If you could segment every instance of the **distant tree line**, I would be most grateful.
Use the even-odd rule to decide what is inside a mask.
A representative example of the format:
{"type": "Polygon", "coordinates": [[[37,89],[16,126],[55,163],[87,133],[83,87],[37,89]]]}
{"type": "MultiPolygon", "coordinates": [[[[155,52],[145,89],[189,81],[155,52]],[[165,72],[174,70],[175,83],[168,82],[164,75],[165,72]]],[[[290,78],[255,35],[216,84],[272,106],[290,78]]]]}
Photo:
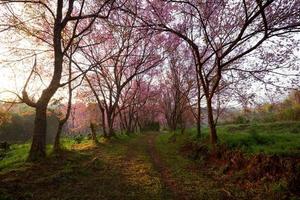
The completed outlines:
{"type": "Polygon", "coordinates": [[[241,124],[255,122],[260,122],[264,123],[264,122],[287,121],[300,121],[300,90],[293,90],[287,98],[282,101],[271,103],[264,103],[248,109],[241,111],[236,111],[232,113],[232,117],[228,119],[224,119],[224,123],[234,123],[241,124]]]}

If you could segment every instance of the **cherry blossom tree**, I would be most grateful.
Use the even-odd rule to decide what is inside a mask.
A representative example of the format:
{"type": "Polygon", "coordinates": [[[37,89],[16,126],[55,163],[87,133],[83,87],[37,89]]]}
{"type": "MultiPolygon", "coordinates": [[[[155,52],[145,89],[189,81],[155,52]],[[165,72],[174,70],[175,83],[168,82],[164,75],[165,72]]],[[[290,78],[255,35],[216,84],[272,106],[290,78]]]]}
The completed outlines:
{"type": "MultiPolygon", "coordinates": [[[[155,86],[152,83],[155,76],[156,70],[153,73],[153,69],[151,73],[143,74],[138,76],[129,83],[125,88],[120,98],[120,102],[118,110],[119,116],[119,120],[121,127],[125,131],[126,135],[143,129],[146,121],[150,122],[154,122],[155,120],[154,118],[146,119],[149,111],[145,109],[146,105],[151,104],[149,103],[155,99],[156,103],[159,96],[155,86]]],[[[152,113],[156,113],[154,107],[152,107],[152,113]]]]}
{"type": "Polygon", "coordinates": [[[285,76],[290,73],[283,70],[285,68],[292,69],[293,59],[290,59],[292,54],[290,47],[295,47],[299,44],[293,37],[293,33],[299,32],[300,24],[299,14],[300,5],[300,1],[278,0],[262,0],[250,1],[252,0],[226,1],[222,0],[216,1],[172,0],[166,1],[160,0],[149,0],[141,4],[137,3],[139,6],[134,7],[132,1],[123,11],[139,17],[141,27],[142,26],[176,35],[178,37],[189,45],[193,53],[195,61],[195,69],[205,96],[208,113],[208,120],[211,137],[211,142],[213,145],[217,142],[216,121],[213,112],[214,97],[217,91],[220,91],[220,83],[233,73],[237,74],[239,72],[248,73],[255,77],[259,81],[270,84],[274,84],[276,82],[268,80],[270,74],[274,77],[282,75],[285,76]],[[276,67],[268,64],[277,62],[276,67]],[[282,59],[284,54],[287,59],[282,59]]]}
{"type": "Polygon", "coordinates": [[[101,2],[95,1],[77,1],[71,0],[66,3],[62,0],[52,1],[42,1],[4,0],[0,2],[9,8],[11,27],[28,37],[46,45],[52,53],[53,60],[53,64],[51,68],[53,70],[48,85],[42,91],[37,100],[31,98],[27,91],[27,87],[35,70],[33,69],[28,78],[22,92],[22,95],[19,96],[20,100],[30,106],[35,108],[36,113],[33,137],[32,143],[29,156],[29,160],[34,160],[45,157],[46,141],[46,130],[47,124],[46,119],[47,107],[51,99],[59,88],[65,85],[61,83],[64,66],[64,62],[68,51],[75,41],[88,34],[93,23],[100,18],[107,18],[113,8],[114,0],[109,0],[101,2]],[[14,14],[20,9],[22,14],[14,14]]]}
{"type": "Polygon", "coordinates": [[[137,77],[149,71],[160,64],[163,58],[162,44],[158,44],[155,39],[156,37],[155,33],[148,30],[140,30],[135,28],[135,18],[128,17],[124,19],[122,18],[117,18],[118,14],[112,15],[114,20],[113,23],[109,21],[104,25],[95,24],[94,29],[96,30],[94,35],[91,35],[88,41],[81,50],[86,60],[95,68],[88,73],[87,74],[86,80],[96,99],[103,116],[103,121],[102,125],[104,130],[104,135],[110,137],[114,135],[114,124],[115,120],[118,115],[118,110],[121,97],[127,86],[137,77]],[[121,21],[126,25],[118,26],[115,23],[121,21]]]}
{"type": "Polygon", "coordinates": [[[187,114],[192,112],[193,108],[191,105],[191,102],[194,97],[192,95],[192,90],[196,84],[193,71],[191,60],[185,60],[181,59],[183,55],[179,51],[184,51],[184,49],[175,49],[177,50],[169,53],[168,60],[169,69],[167,72],[166,77],[162,81],[160,90],[162,91],[160,96],[161,102],[161,106],[167,122],[169,128],[173,131],[177,130],[179,127],[183,132],[188,119],[187,114]]]}

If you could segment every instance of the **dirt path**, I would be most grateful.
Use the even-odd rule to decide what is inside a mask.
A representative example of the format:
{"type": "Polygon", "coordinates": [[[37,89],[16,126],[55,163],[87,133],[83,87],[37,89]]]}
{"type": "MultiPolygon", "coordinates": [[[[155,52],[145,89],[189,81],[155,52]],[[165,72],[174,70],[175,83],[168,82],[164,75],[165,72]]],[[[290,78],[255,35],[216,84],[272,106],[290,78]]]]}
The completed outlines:
{"type": "Polygon", "coordinates": [[[186,194],[179,185],[173,177],[171,171],[162,160],[155,146],[155,139],[157,135],[158,134],[152,134],[147,137],[148,151],[150,155],[154,167],[160,174],[161,181],[165,184],[165,185],[172,193],[174,199],[183,200],[189,199],[186,194]]]}

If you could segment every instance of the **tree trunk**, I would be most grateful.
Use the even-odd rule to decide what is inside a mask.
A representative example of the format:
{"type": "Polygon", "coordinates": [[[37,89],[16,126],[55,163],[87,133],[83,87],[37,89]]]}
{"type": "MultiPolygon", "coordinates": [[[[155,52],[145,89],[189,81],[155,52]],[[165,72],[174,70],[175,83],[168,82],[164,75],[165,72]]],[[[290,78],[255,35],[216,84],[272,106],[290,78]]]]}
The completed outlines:
{"type": "Polygon", "coordinates": [[[114,123],[114,118],[112,112],[113,111],[111,111],[107,113],[107,117],[108,129],[108,133],[107,137],[109,138],[116,135],[115,134],[113,127],[114,123]]]}
{"type": "Polygon", "coordinates": [[[109,128],[108,133],[108,137],[116,136],[115,135],[115,133],[113,128],[113,124],[111,120],[109,120],[108,125],[108,130],[109,128]]]}
{"type": "Polygon", "coordinates": [[[99,143],[97,139],[96,130],[95,124],[91,122],[90,125],[91,130],[92,134],[92,139],[96,145],[97,144],[99,143]]]}
{"type": "Polygon", "coordinates": [[[39,99],[36,104],[36,113],[34,125],[33,139],[28,159],[30,161],[38,160],[46,157],[46,141],[47,119],[47,107],[49,102],[52,97],[56,92],[60,86],[60,82],[62,74],[63,58],[63,54],[61,42],[62,37],[61,34],[63,28],[61,23],[62,19],[63,0],[57,0],[57,10],[55,22],[53,29],[54,33],[53,37],[54,57],[54,70],[52,78],[48,86],[42,93],[39,99]]]}
{"type": "Polygon", "coordinates": [[[66,123],[70,116],[72,104],[72,88],[71,84],[72,78],[72,61],[71,61],[74,51],[73,53],[72,49],[71,47],[71,52],[72,52],[69,61],[69,75],[68,82],[69,80],[68,86],[68,90],[69,94],[67,110],[66,114],[64,118],[59,120],[59,122],[57,132],[56,134],[53,148],[54,152],[58,152],[61,150],[60,139],[62,130],[65,123],[66,123]]]}
{"type": "Polygon", "coordinates": [[[41,106],[37,106],[36,109],[36,114],[34,124],[34,128],[33,137],[28,159],[29,161],[33,161],[38,160],[45,157],[46,155],[46,139],[47,119],[47,113],[46,115],[47,109],[47,105],[43,105],[41,106]]]}
{"type": "MultiPolygon", "coordinates": [[[[102,124],[103,136],[106,137],[107,137],[106,123],[105,120],[105,110],[100,106],[101,113],[102,117],[101,122],[102,120],[102,124]]],[[[99,106],[99,103],[98,104],[99,106]]]]}
{"type": "Polygon", "coordinates": [[[109,130],[108,137],[112,137],[115,136],[115,133],[112,127],[109,127],[109,130]]]}
{"type": "Polygon", "coordinates": [[[197,138],[200,138],[201,136],[201,101],[200,94],[200,90],[199,88],[198,94],[197,105],[198,103],[197,118],[197,138]]]}
{"type": "Polygon", "coordinates": [[[180,122],[181,120],[180,124],[181,128],[180,127],[181,131],[181,134],[184,134],[185,130],[185,124],[183,118],[182,120],[182,116],[181,115],[180,119],[181,117],[180,122]]]}
{"type": "Polygon", "coordinates": [[[59,123],[57,131],[55,138],[54,144],[53,148],[54,152],[57,152],[61,150],[60,139],[61,134],[62,130],[64,124],[60,123],[59,123]]]}
{"type": "Polygon", "coordinates": [[[197,120],[197,138],[201,138],[201,124],[198,118],[197,120]]]}
{"type": "Polygon", "coordinates": [[[217,142],[217,135],[216,126],[214,121],[212,105],[211,105],[212,103],[210,99],[208,99],[207,102],[208,119],[208,122],[210,130],[210,135],[211,143],[213,147],[214,148],[217,142]]]}

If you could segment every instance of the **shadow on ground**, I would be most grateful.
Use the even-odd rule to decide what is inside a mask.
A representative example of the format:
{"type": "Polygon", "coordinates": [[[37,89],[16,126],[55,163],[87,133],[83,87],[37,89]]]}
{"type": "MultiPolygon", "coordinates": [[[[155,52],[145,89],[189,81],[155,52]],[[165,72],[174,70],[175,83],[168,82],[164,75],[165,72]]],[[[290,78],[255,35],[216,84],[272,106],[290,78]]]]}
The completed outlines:
{"type": "Polygon", "coordinates": [[[0,175],[0,200],[18,199],[22,200],[31,199],[44,200],[55,199],[59,200],[70,199],[75,200],[96,199],[170,199],[170,193],[162,186],[158,173],[153,170],[147,155],[138,153],[144,150],[142,145],[138,145],[139,142],[125,145],[117,142],[116,144],[106,144],[99,147],[89,146],[78,146],[76,150],[66,151],[59,155],[52,155],[46,160],[38,164],[32,164],[16,170],[0,175]]]}

